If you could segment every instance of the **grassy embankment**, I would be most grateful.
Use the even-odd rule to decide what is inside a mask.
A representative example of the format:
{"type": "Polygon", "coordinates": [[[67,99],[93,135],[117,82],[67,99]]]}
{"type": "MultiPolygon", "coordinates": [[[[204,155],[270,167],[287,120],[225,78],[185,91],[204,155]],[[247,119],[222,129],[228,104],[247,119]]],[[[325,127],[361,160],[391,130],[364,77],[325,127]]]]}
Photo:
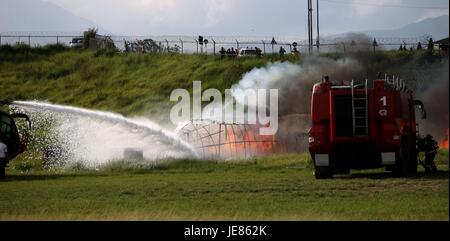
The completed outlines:
{"type": "MultiPolygon", "coordinates": [[[[299,62],[291,56],[281,58],[277,55],[266,56],[262,58],[222,59],[212,56],[186,55],[155,55],[121,54],[102,51],[96,52],[77,50],[70,50],[60,46],[53,46],[31,49],[26,46],[0,46],[0,98],[6,98],[16,100],[47,100],[51,102],[89,108],[112,111],[127,115],[144,115],[157,119],[162,111],[165,115],[173,104],[169,101],[170,93],[176,88],[192,89],[192,80],[203,80],[203,89],[214,88],[223,91],[239,81],[243,74],[256,67],[261,67],[270,62],[281,61],[299,62]]],[[[411,75],[417,73],[417,65],[432,66],[425,61],[423,53],[417,54],[410,52],[389,51],[391,52],[361,53],[352,54],[365,66],[368,77],[373,76],[379,71],[384,71],[401,76],[405,79],[416,79],[411,75]]],[[[342,54],[330,53],[324,53],[323,56],[334,58],[343,58],[342,54]]],[[[434,68],[428,68],[431,73],[434,68]]]]}
{"type": "MultiPolygon", "coordinates": [[[[203,81],[203,89],[216,88],[223,91],[239,81],[243,74],[256,67],[264,66],[267,62],[281,60],[278,56],[258,59],[254,58],[236,59],[222,59],[211,56],[185,55],[158,55],[118,54],[73,50],[59,50],[34,53],[31,49],[27,59],[24,52],[4,54],[0,48],[0,97],[16,100],[46,100],[56,103],[112,111],[128,115],[143,114],[147,116],[156,116],[162,112],[167,113],[167,109],[174,104],[169,102],[170,93],[174,90],[180,88],[192,90],[192,81],[199,80],[203,81]]],[[[295,61],[292,57],[287,59],[295,61]]]]}

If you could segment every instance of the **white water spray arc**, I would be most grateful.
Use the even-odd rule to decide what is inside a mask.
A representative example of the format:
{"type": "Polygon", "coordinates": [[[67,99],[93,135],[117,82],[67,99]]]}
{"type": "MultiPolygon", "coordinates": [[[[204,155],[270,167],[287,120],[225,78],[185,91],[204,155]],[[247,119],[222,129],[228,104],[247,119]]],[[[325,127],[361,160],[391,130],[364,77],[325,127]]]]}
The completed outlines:
{"type": "Polygon", "coordinates": [[[142,150],[146,161],[153,161],[162,159],[179,158],[195,158],[198,156],[196,152],[190,145],[179,139],[177,135],[161,128],[160,126],[146,119],[130,119],[118,114],[108,112],[91,110],[69,106],[57,105],[43,102],[33,101],[13,101],[12,105],[31,113],[51,113],[52,117],[56,116],[59,120],[55,129],[59,137],[65,140],[61,142],[66,145],[64,149],[70,152],[70,161],[82,161],[91,166],[97,166],[105,164],[111,161],[123,159],[123,154],[125,149],[133,148],[142,150]]]}

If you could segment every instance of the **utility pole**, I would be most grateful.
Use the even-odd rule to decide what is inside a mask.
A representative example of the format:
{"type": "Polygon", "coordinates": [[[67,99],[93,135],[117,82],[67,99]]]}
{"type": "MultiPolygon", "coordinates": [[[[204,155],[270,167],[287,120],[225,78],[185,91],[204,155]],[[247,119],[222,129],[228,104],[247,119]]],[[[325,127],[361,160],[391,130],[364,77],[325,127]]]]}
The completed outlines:
{"type": "Polygon", "coordinates": [[[310,5],[311,1],[309,0],[308,1],[308,51],[310,55],[311,53],[311,44],[310,39],[311,33],[310,28],[311,24],[310,17],[310,10],[311,6],[310,5]]]}
{"type": "Polygon", "coordinates": [[[316,44],[318,52],[319,54],[320,50],[320,24],[319,20],[320,22],[319,13],[319,0],[317,0],[317,23],[316,21],[317,27],[317,35],[316,44]]]}
{"type": "Polygon", "coordinates": [[[312,0],[308,0],[308,50],[310,55],[312,54],[313,42],[313,21],[312,10],[313,12],[312,5],[312,0]]]}

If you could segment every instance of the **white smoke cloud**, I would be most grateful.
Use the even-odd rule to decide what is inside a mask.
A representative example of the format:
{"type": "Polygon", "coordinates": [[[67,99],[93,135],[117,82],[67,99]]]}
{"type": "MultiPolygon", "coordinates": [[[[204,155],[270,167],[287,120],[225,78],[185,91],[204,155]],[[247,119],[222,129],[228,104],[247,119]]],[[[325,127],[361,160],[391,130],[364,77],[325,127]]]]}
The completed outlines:
{"type": "Polygon", "coordinates": [[[256,68],[245,74],[240,82],[232,87],[232,93],[234,97],[242,96],[246,89],[279,89],[279,106],[280,114],[301,114],[309,112],[310,97],[313,84],[321,80],[322,76],[327,75],[333,80],[339,81],[346,80],[351,80],[361,75],[363,68],[356,60],[349,58],[336,61],[332,59],[319,57],[306,58],[301,64],[296,64],[288,62],[281,62],[271,63],[262,68],[256,68]]]}

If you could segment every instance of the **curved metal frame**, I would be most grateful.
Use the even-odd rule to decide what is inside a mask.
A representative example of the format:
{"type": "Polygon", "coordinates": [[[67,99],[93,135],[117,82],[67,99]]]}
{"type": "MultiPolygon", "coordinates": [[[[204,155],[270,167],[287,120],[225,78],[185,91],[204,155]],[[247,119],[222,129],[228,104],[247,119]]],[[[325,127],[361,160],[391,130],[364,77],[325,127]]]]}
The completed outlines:
{"type": "Polygon", "coordinates": [[[256,125],[242,124],[219,122],[211,120],[193,120],[179,128],[178,132],[182,139],[191,144],[202,155],[201,159],[216,159],[220,160],[233,159],[246,159],[265,154],[272,154],[278,150],[278,142],[276,137],[272,136],[268,139],[255,133],[256,125]],[[267,150],[266,145],[269,142],[271,146],[271,150],[267,150]]]}

